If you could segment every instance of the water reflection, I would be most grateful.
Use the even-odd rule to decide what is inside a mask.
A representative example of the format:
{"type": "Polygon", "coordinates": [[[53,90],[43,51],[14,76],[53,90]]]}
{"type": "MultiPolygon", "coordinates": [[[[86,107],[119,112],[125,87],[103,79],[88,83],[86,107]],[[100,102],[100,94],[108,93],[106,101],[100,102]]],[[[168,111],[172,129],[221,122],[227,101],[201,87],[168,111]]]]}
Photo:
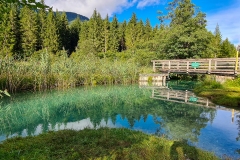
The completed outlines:
{"type": "Polygon", "coordinates": [[[173,90],[168,88],[164,88],[152,87],[152,96],[151,98],[162,100],[166,100],[170,102],[170,101],[172,102],[183,103],[192,105],[196,105],[209,107],[213,107],[217,106],[215,104],[210,102],[208,99],[200,97],[198,97],[192,92],[187,90],[185,91],[177,90],[173,90]]]}
{"type": "MultiPolygon", "coordinates": [[[[72,89],[65,91],[55,91],[26,95],[17,96],[11,101],[3,103],[5,104],[0,110],[0,141],[12,136],[19,135],[23,136],[34,135],[51,130],[70,129],[75,129],[80,130],[84,128],[97,128],[105,126],[112,127],[124,127],[136,130],[140,130],[146,133],[167,137],[173,139],[186,139],[190,144],[195,145],[206,150],[212,151],[219,155],[225,154],[237,157],[238,155],[235,151],[240,148],[240,145],[236,138],[240,132],[237,128],[239,123],[236,119],[238,112],[234,112],[235,121],[231,124],[232,112],[228,110],[223,110],[218,107],[214,107],[211,102],[203,103],[204,108],[195,102],[190,103],[189,96],[193,96],[189,91],[186,98],[185,91],[180,92],[178,91],[174,94],[172,89],[167,89],[172,92],[168,94],[163,88],[139,88],[139,86],[116,86],[112,87],[100,86],[102,87],[72,89]],[[170,98],[170,94],[175,96],[177,92],[177,98],[170,98]],[[176,102],[180,96],[182,104],[176,102]],[[165,96],[169,94],[169,99],[165,96]]],[[[171,84],[172,88],[175,86],[171,84]]]]}

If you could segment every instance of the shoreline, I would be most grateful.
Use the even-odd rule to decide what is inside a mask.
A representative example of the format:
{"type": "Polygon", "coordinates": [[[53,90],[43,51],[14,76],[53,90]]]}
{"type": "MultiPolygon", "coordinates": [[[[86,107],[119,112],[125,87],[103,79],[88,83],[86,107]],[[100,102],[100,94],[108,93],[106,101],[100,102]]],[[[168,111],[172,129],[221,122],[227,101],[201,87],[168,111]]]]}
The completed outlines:
{"type": "Polygon", "coordinates": [[[225,106],[227,107],[240,108],[240,78],[236,78],[235,80],[229,80],[222,84],[219,84],[221,83],[206,79],[196,85],[193,91],[199,96],[205,97],[212,101],[212,102],[216,104],[225,106]]]}
{"type": "Polygon", "coordinates": [[[90,129],[86,129],[78,131],[70,130],[60,130],[62,131],[44,133],[37,136],[31,136],[23,138],[19,137],[7,140],[0,144],[0,154],[2,155],[0,158],[11,159],[21,158],[22,159],[29,159],[34,157],[34,159],[170,159],[207,159],[211,160],[220,159],[213,154],[213,153],[199,149],[189,145],[184,141],[178,141],[168,140],[164,137],[159,137],[145,134],[139,131],[133,131],[128,129],[118,128],[119,129],[113,128],[112,129],[106,128],[101,128],[96,130],[90,129]]]}

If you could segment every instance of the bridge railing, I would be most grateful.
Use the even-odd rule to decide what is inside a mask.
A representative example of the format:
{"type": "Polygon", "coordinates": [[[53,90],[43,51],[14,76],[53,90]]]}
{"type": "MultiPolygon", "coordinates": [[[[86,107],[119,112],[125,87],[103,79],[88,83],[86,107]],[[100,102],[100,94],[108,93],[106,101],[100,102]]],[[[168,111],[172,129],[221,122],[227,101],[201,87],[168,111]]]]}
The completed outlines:
{"type": "MultiPolygon", "coordinates": [[[[153,68],[154,72],[159,71],[163,72],[186,73],[199,73],[206,74],[204,73],[213,74],[237,74],[240,70],[240,63],[236,63],[236,58],[214,58],[212,59],[188,59],[168,60],[152,60],[153,64],[153,68]]],[[[240,61],[239,57],[238,62],[240,61]]]]}

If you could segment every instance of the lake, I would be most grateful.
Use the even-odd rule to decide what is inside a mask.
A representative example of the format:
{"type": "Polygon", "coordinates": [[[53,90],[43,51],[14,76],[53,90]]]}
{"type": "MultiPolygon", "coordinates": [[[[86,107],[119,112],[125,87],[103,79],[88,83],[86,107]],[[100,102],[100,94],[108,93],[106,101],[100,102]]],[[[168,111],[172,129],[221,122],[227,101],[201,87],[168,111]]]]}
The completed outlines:
{"type": "Polygon", "coordinates": [[[190,90],[192,89],[192,83],[181,82],[170,82],[167,84],[168,88],[164,88],[155,86],[140,86],[136,85],[126,86],[106,86],[84,87],[62,90],[55,90],[35,93],[27,92],[15,94],[11,98],[5,97],[2,101],[0,111],[0,143],[6,139],[16,136],[22,136],[35,135],[52,130],[72,129],[79,130],[86,128],[96,129],[102,127],[118,128],[122,127],[141,131],[145,133],[177,140],[186,140],[189,144],[205,150],[213,152],[221,158],[226,155],[236,159],[240,157],[240,119],[240,111],[238,110],[215,105],[208,100],[200,97],[196,97],[190,90]]]}

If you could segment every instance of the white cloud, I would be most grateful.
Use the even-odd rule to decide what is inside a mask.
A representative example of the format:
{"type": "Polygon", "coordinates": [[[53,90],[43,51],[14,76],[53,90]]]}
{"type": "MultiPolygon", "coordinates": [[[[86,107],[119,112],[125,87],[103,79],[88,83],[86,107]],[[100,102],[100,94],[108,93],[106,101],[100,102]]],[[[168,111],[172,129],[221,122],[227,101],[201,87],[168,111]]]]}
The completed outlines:
{"type": "Polygon", "coordinates": [[[225,9],[215,13],[207,13],[207,18],[208,24],[207,28],[211,31],[214,32],[215,29],[217,24],[219,25],[220,31],[222,35],[222,39],[224,39],[228,38],[230,42],[234,44],[235,46],[239,44],[240,44],[240,1],[237,2],[237,3],[225,9]]]}
{"type": "Polygon", "coordinates": [[[51,7],[53,7],[54,10],[58,9],[60,11],[68,11],[73,12],[86,16],[90,18],[92,16],[94,9],[98,9],[97,10],[102,16],[106,16],[107,14],[110,16],[111,16],[115,13],[122,12],[123,10],[133,6],[137,1],[138,0],[130,0],[132,1],[126,0],[45,0],[45,3],[51,7]]]}
{"type": "Polygon", "coordinates": [[[161,0],[141,0],[139,3],[138,1],[137,8],[143,8],[149,6],[157,5],[161,3],[163,1],[161,0]]]}
{"type": "Polygon", "coordinates": [[[159,4],[162,0],[45,0],[45,2],[48,6],[53,7],[54,10],[58,9],[60,11],[66,11],[73,12],[86,16],[90,18],[92,15],[95,8],[99,13],[100,13],[103,18],[108,14],[109,16],[113,16],[114,13],[120,13],[125,9],[135,6],[133,5],[137,5],[137,8],[143,8],[146,6],[150,6],[159,4]]]}

